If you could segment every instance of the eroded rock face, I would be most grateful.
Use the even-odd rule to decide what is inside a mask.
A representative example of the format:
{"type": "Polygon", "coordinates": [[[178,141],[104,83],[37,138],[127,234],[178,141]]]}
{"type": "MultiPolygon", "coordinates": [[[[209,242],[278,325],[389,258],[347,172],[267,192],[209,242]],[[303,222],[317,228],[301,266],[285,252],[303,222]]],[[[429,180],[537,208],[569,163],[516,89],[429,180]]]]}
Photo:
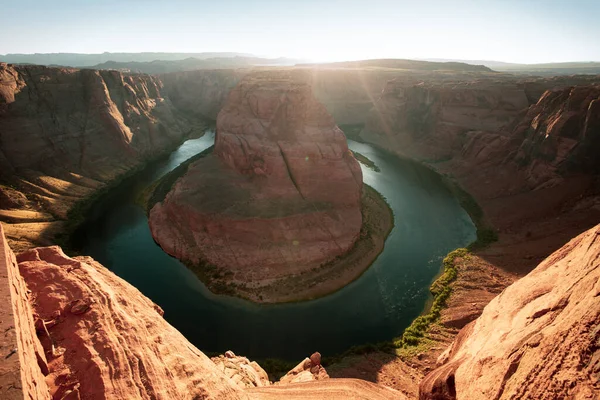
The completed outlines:
{"type": "Polygon", "coordinates": [[[358,238],[362,222],[360,203],[362,176],[360,167],[348,149],[344,135],[322,105],[311,95],[310,76],[301,71],[269,71],[247,75],[231,93],[228,102],[217,119],[217,133],[214,153],[190,165],[185,175],[175,183],[163,202],[152,207],[149,221],[153,236],[165,251],[178,258],[196,263],[203,261],[221,268],[243,283],[287,276],[308,271],[348,251],[358,238]]]}
{"type": "Polygon", "coordinates": [[[12,192],[2,189],[0,196],[0,207],[24,210],[18,217],[18,223],[12,218],[0,217],[6,224],[6,233],[14,247],[19,250],[42,244],[51,245],[53,236],[62,229],[61,221],[76,202],[88,196],[108,182],[148,159],[171,149],[197,127],[198,120],[190,114],[180,115],[164,95],[161,81],[149,75],[126,75],[116,71],[81,70],[69,68],[52,68],[40,66],[14,66],[0,62],[0,181],[28,195],[27,199],[17,199],[12,192]],[[41,224],[35,213],[51,214],[54,218],[41,224]]]}
{"type": "Polygon", "coordinates": [[[163,151],[178,142],[190,129],[174,119],[171,103],[162,96],[162,83],[156,78],[146,75],[125,75],[116,71],[81,70],[66,68],[51,68],[40,66],[14,66],[3,64],[0,68],[0,116],[0,139],[2,146],[2,175],[12,173],[22,176],[31,170],[64,180],[70,173],[76,173],[100,181],[113,177],[141,159],[163,151]]]}
{"type": "Polygon", "coordinates": [[[600,224],[573,239],[550,256],[528,275],[509,287],[486,306],[481,316],[462,330],[452,345],[439,359],[443,365],[426,376],[420,387],[420,399],[520,399],[595,398],[600,392],[598,373],[600,366],[600,253],[600,224]]]}
{"type": "Polygon", "coordinates": [[[2,334],[0,341],[1,360],[0,365],[0,399],[48,399],[50,394],[43,374],[48,373],[46,356],[40,342],[36,336],[30,300],[32,299],[25,282],[19,271],[16,257],[9,247],[4,237],[2,226],[0,226],[0,294],[2,301],[0,308],[0,327],[2,334]]]}
{"type": "Polygon", "coordinates": [[[49,336],[41,328],[39,333],[48,358],[49,374],[46,378],[53,398],[62,398],[71,391],[73,398],[114,399],[160,398],[165,399],[188,398],[233,399],[246,398],[217,368],[212,361],[192,345],[174,328],[162,318],[162,310],[137,290],[89,257],[68,258],[58,246],[34,249],[18,255],[20,272],[35,297],[34,316],[46,324],[49,336]]]}
{"type": "Polygon", "coordinates": [[[514,82],[479,81],[456,82],[412,85],[403,80],[393,80],[386,85],[379,100],[374,106],[361,137],[402,153],[412,158],[430,161],[446,160],[460,155],[472,132],[482,136],[490,136],[487,141],[491,145],[495,145],[500,128],[512,121],[518,114],[529,106],[525,91],[514,82]]]}
{"type": "Polygon", "coordinates": [[[176,107],[184,112],[194,115],[201,115],[215,121],[219,112],[227,100],[229,93],[246,74],[251,71],[248,69],[223,69],[219,70],[201,70],[169,73],[158,76],[164,86],[164,91],[168,97],[176,107]]]}
{"type": "Polygon", "coordinates": [[[597,156],[600,149],[600,86],[578,86],[546,91],[535,105],[531,106],[524,117],[512,128],[512,140],[520,144],[514,159],[518,164],[527,166],[527,178],[534,186],[558,179],[560,175],[579,172],[600,172],[600,162],[597,156]]]}

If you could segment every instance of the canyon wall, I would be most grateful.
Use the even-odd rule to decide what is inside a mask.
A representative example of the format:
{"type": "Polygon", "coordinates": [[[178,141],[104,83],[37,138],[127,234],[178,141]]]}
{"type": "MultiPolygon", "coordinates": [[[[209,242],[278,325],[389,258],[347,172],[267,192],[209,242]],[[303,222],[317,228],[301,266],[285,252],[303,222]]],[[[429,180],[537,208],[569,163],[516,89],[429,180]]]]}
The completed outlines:
{"type": "Polygon", "coordinates": [[[510,286],[488,304],[479,318],[462,329],[452,345],[438,360],[442,365],[426,376],[420,387],[420,399],[442,400],[465,399],[556,399],[561,398],[594,399],[600,392],[598,373],[600,367],[600,226],[600,224],[575,238],[551,255],[528,275],[510,286]]]}
{"type": "Polygon", "coordinates": [[[211,120],[216,120],[218,113],[224,105],[230,92],[245,75],[252,71],[249,69],[242,69],[202,70],[171,73],[161,75],[158,77],[164,86],[164,92],[175,106],[183,113],[190,114],[195,116],[199,115],[211,120]]]}
{"type": "Polygon", "coordinates": [[[0,224],[0,293],[2,300],[0,307],[0,328],[2,332],[0,339],[0,348],[2,360],[0,364],[0,397],[6,400],[29,399],[48,399],[48,387],[44,379],[43,371],[47,373],[47,363],[44,351],[36,335],[34,324],[32,308],[30,304],[32,297],[20,273],[15,256],[5,240],[2,227],[0,224]]]}
{"type": "Polygon", "coordinates": [[[376,144],[397,154],[425,162],[438,171],[455,179],[482,207],[484,216],[500,234],[500,241],[485,252],[486,260],[522,274],[528,271],[549,254],[571,238],[592,226],[600,217],[600,190],[597,161],[598,141],[598,77],[588,76],[518,82],[513,81],[481,79],[467,82],[452,82],[409,84],[400,80],[390,81],[373,109],[360,136],[365,141],[376,144]],[[547,89],[536,99],[543,88],[547,89]]]}
{"type": "Polygon", "coordinates": [[[73,205],[107,183],[136,166],[171,149],[199,127],[200,121],[197,114],[179,112],[163,94],[163,84],[159,79],[146,75],[127,75],[114,71],[83,70],[37,66],[14,66],[2,63],[0,67],[0,207],[0,219],[6,222],[6,233],[17,248],[29,248],[34,243],[50,244],[73,205]]]}

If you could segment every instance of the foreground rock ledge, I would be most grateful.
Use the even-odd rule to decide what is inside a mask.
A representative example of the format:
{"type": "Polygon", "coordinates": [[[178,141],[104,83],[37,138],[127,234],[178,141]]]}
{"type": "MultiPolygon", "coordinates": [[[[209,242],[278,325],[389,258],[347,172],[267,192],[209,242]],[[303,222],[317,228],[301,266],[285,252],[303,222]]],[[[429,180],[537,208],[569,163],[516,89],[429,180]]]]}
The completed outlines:
{"type": "Polygon", "coordinates": [[[4,334],[3,348],[15,346],[9,357],[3,356],[0,399],[214,399],[297,399],[306,397],[336,399],[405,399],[397,392],[381,386],[356,380],[329,379],[317,353],[304,360],[278,383],[273,385],[260,365],[228,352],[212,361],[163,319],[161,309],[132,286],[89,257],[69,258],[58,246],[38,248],[22,253],[16,258],[8,246],[0,225],[0,287],[7,290],[8,308],[0,308],[0,320],[13,325],[4,334]]]}
{"type": "MultiPolygon", "coordinates": [[[[236,287],[251,294],[245,296],[257,301],[272,301],[260,286],[276,286],[279,280],[294,277],[324,268],[335,259],[346,255],[360,237],[364,219],[361,210],[362,176],[360,166],[347,147],[346,138],[322,105],[313,97],[309,75],[301,71],[270,71],[248,74],[232,92],[217,121],[217,133],[214,153],[192,163],[163,200],[151,209],[149,220],[152,235],[166,252],[200,269],[211,278],[225,278],[229,291],[236,293],[236,287]]],[[[378,255],[376,251],[366,266],[378,255]]]]}
{"type": "Polygon", "coordinates": [[[442,400],[461,399],[597,399],[600,392],[599,370],[600,366],[600,224],[574,239],[551,255],[528,275],[510,286],[488,304],[479,318],[462,329],[452,345],[438,360],[443,365],[426,376],[420,386],[420,399],[442,400]]]}

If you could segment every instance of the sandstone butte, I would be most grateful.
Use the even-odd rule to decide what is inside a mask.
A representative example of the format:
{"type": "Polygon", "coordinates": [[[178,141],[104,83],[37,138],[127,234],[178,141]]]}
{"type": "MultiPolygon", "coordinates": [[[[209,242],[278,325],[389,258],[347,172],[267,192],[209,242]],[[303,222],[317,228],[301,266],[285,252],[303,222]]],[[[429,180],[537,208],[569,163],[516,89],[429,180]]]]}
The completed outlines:
{"type": "MultiPolygon", "coordinates": [[[[258,364],[229,352],[222,356],[209,359],[163,319],[161,309],[129,284],[88,257],[67,257],[58,246],[30,250],[15,256],[8,246],[0,227],[0,284],[5,301],[1,310],[4,333],[1,341],[4,359],[1,366],[0,393],[7,399],[170,399],[187,398],[210,399],[406,399],[405,395],[384,386],[360,380],[328,378],[317,353],[304,360],[278,383],[272,384],[258,364]]],[[[527,276],[510,286],[486,306],[481,316],[464,328],[439,360],[440,366],[428,374],[420,384],[419,399],[551,399],[562,398],[595,399],[600,391],[598,373],[600,366],[600,229],[599,225],[575,238],[549,257],[527,276]]]]}
{"type": "Polygon", "coordinates": [[[205,263],[215,266],[225,275],[232,274],[232,279],[243,284],[259,284],[309,272],[348,252],[359,238],[362,224],[361,205],[362,173],[359,165],[348,148],[345,137],[323,105],[313,97],[309,75],[301,71],[270,71],[248,74],[231,92],[228,100],[218,116],[214,153],[191,164],[184,176],[178,179],[162,202],[156,204],[149,213],[149,223],[154,238],[166,252],[191,264],[205,263]]]}

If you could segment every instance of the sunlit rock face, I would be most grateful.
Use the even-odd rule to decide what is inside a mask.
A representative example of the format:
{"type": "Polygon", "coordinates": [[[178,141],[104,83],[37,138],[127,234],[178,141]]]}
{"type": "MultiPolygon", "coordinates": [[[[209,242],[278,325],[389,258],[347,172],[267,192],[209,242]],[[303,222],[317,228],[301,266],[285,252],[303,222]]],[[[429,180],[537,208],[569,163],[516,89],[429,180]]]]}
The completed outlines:
{"type": "Polygon", "coordinates": [[[360,203],[362,176],[359,165],[348,149],[345,137],[326,110],[312,95],[310,76],[301,71],[267,71],[249,74],[235,87],[217,120],[217,133],[214,153],[190,165],[186,174],[175,183],[163,202],[156,205],[150,212],[150,227],[157,242],[170,254],[193,263],[204,261],[223,268],[241,281],[248,282],[297,274],[319,266],[348,251],[358,238],[362,222],[360,203]]]}
{"type": "Polygon", "coordinates": [[[600,338],[600,224],[573,239],[551,255],[529,274],[506,289],[488,304],[479,318],[462,329],[452,345],[438,360],[443,365],[429,373],[420,385],[420,400],[481,399],[595,399],[598,393],[598,370],[600,366],[600,351],[597,344],[600,338]]]}
{"type": "Polygon", "coordinates": [[[171,150],[198,126],[200,119],[190,112],[181,115],[164,94],[162,82],[155,77],[147,75],[129,75],[114,71],[81,70],[72,68],[53,68],[33,65],[15,66],[0,62],[0,180],[2,184],[0,191],[6,194],[8,185],[13,187],[11,196],[23,197],[23,202],[6,204],[11,210],[9,216],[1,215],[0,219],[6,223],[5,229],[11,245],[17,250],[54,243],[54,236],[62,230],[62,222],[75,204],[115,178],[150,159],[171,150]]]}

